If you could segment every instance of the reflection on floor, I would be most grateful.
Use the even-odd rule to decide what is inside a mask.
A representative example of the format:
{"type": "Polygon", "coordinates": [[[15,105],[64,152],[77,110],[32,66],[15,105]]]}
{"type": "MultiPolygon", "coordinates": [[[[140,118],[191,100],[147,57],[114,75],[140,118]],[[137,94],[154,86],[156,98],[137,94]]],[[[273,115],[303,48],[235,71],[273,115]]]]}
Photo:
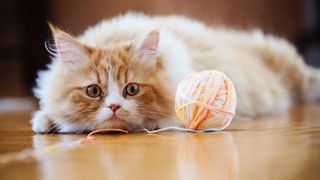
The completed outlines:
{"type": "Polygon", "coordinates": [[[37,135],[31,132],[29,122],[30,112],[0,113],[0,179],[141,179],[280,179],[320,179],[320,105],[299,105],[285,113],[267,116],[251,120],[233,122],[227,131],[201,134],[174,132],[169,132],[150,135],[144,133],[96,135],[92,142],[81,144],[72,148],[52,150],[52,145],[73,143],[85,135],[37,135]],[[21,157],[11,162],[5,163],[4,159],[23,151],[28,157],[21,157]]]}

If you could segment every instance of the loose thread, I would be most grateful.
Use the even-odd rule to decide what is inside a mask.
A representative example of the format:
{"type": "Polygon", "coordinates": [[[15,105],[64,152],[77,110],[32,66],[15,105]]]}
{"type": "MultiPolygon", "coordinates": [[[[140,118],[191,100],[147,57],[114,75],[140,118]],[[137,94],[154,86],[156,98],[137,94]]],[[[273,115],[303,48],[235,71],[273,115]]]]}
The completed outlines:
{"type": "Polygon", "coordinates": [[[147,128],[143,128],[142,130],[150,134],[152,134],[161,132],[165,132],[170,130],[174,130],[186,132],[198,133],[211,132],[217,131],[221,131],[223,129],[217,129],[213,128],[202,130],[194,130],[185,128],[177,127],[165,127],[167,128],[163,128],[155,130],[150,130],[152,131],[145,129],[147,128]]]}
{"type": "Polygon", "coordinates": [[[93,135],[98,133],[105,132],[119,132],[127,134],[130,133],[126,130],[120,129],[108,128],[106,129],[100,129],[90,132],[87,136],[86,140],[91,140],[93,139],[93,135]]]}

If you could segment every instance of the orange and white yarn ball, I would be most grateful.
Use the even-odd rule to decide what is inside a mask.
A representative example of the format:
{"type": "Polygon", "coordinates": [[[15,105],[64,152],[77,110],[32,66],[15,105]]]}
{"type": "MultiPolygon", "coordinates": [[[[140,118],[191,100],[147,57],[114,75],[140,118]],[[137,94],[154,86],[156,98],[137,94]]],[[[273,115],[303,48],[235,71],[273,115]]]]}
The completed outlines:
{"type": "Polygon", "coordinates": [[[237,103],[237,99],[235,89],[233,84],[227,76],[221,72],[213,70],[208,71],[204,71],[200,72],[190,75],[180,82],[177,89],[175,103],[175,108],[178,119],[184,124],[186,128],[194,130],[222,130],[226,128],[230,123],[234,117],[237,103]]]}

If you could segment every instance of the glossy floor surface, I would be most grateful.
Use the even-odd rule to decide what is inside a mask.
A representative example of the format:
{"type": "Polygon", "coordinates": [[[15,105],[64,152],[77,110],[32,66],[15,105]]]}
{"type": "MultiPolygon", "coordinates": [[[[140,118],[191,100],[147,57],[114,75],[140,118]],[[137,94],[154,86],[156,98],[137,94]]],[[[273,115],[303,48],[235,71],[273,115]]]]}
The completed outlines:
{"type": "Polygon", "coordinates": [[[234,121],[225,132],[204,133],[200,134],[177,132],[168,132],[150,135],[144,133],[122,134],[110,134],[96,135],[93,141],[80,143],[77,141],[86,135],[38,135],[31,132],[28,121],[30,117],[29,112],[19,113],[1,113],[0,118],[0,179],[60,179],[145,179],[254,179],[320,179],[320,105],[301,105],[293,108],[288,112],[276,115],[272,115],[252,120],[234,121]]]}

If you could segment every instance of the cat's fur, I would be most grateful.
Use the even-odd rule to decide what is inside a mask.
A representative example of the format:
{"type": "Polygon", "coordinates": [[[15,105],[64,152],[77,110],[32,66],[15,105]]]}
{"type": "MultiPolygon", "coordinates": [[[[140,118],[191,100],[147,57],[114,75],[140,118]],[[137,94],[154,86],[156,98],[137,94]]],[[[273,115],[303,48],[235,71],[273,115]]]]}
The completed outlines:
{"type": "Polygon", "coordinates": [[[53,128],[60,132],[78,132],[110,127],[132,130],[143,128],[154,129],[176,124],[174,109],[174,97],[177,84],[187,75],[194,72],[209,69],[215,69],[223,72],[228,75],[233,82],[237,91],[238,101],[237,116],[251,117],[285,110],[289,105],[297,100],[316,101],[320,96],[320,75],[313,69],[306,66],[294,47],[284,40],[264,34],[259,31],[243,32],[208,27],[201,23],[182,17],[174,16],[160,17],[162,16],[151,17],[140,14],[129,13],[112,19],[103,21],[97,25],[86,30],[83,35],[76,38],[52,26],[53,35],[55,43],[55,47],[49,47],[49,51],[53,54],[52,62],[45,71],[40,72],[37,81],[37,86],[34,90],[36,97],[40,99],[40,110],[35,113],[32,120],[32,127],[35,132],[46,132],[53,128]],[[84,94],[86,87],[93,84],[99,84],[104,94],[103,98],[93,99],[84,94]],[[123,96],[124,87],[131,82],[140,83],[140,92],[135,96],[123,96]],[[108,106],[114,103],[121,105],[115,117],[108,106]]]}

